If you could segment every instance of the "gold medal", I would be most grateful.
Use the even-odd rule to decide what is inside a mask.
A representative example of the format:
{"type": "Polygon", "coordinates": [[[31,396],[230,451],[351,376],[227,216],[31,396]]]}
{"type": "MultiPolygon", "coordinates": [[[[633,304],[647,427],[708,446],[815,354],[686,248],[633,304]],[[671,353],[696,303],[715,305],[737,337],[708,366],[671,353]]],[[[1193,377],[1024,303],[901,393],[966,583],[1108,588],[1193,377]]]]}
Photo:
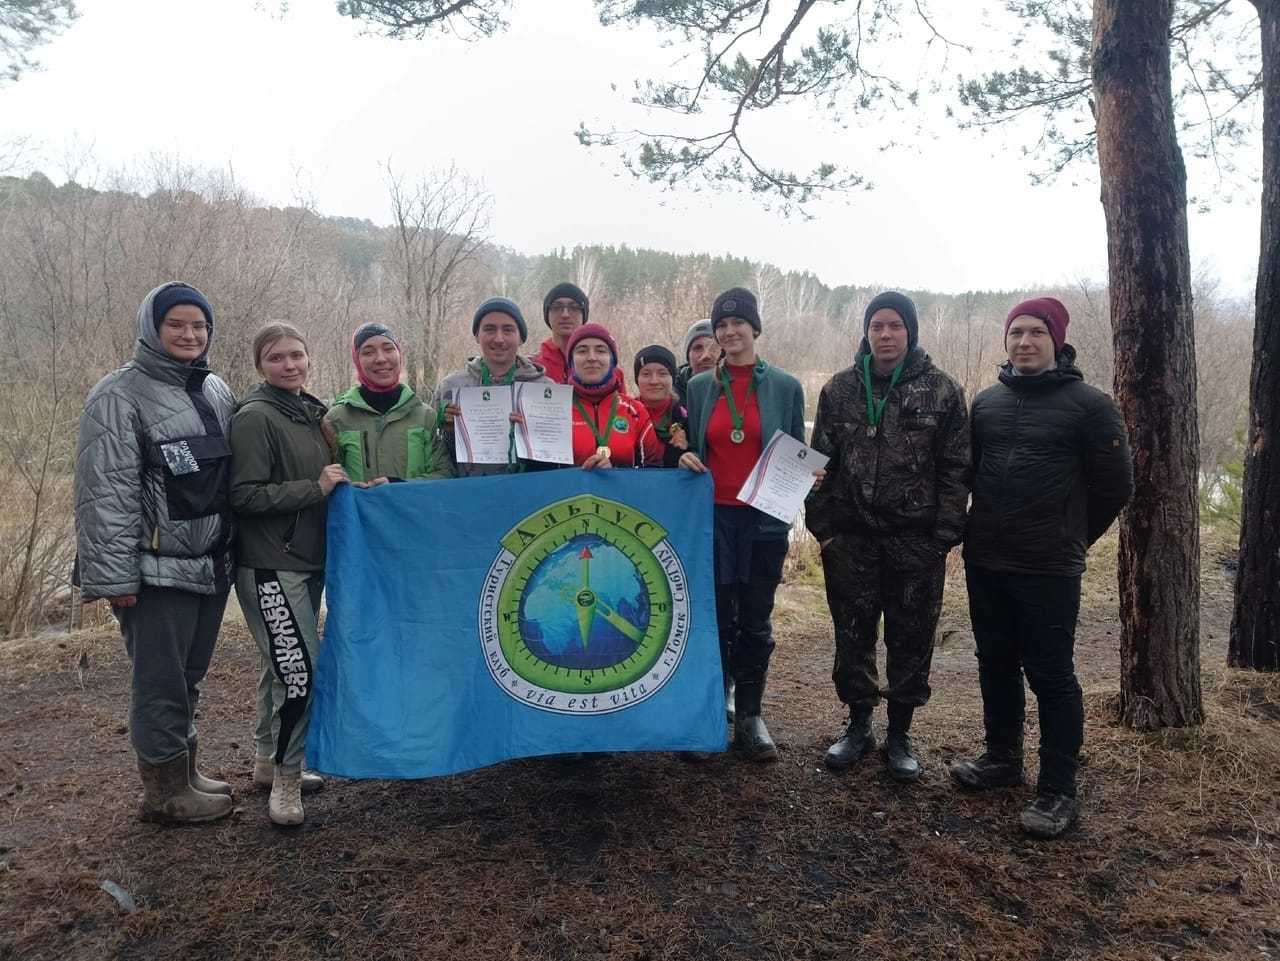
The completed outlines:
{"type": "Polygon", "coordinates": [[[611,448],[605,445],[602,445],[596,448],[596,456],[611,460],[611,448]]]}
{"type": "Polygon", "coordinates": [[[866,429],[866,435],[871,438],[875,437],[877,433],[877,425],[869,425],[866,429]]]}
{"type": "Polygon", "coordinates": [[[733,444],[742,444],[745,438],[745,431],[736,428],[730,431],[730,439],[733,444]]]}

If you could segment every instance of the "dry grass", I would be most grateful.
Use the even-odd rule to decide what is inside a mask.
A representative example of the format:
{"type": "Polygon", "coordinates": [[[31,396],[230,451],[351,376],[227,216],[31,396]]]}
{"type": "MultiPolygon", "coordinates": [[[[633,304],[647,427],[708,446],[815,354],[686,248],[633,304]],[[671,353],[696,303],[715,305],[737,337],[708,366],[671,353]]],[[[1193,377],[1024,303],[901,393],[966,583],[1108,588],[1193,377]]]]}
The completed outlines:
{"type": "Polygon", "coordinates": [[[0,651],[0,958],[360,959],[990,958],[1265,958],[1280,955],[1280,783],[1280,678],[1222,669],[1224,579],[1206,568],[1206,724],[1198,730],[1140,734],[1112,725],[1117,642],[1109,608],[1091,610],[1078,647],[1088,713],[1080,827],[1056,844],[1029,843],[1015,826],[1028,789],[977,796],[954,792],[942,771],[950,758],[973,751],[980,737],[980,706],[970,644],[947,644],[935,656],[935,697],[915,725],[927,778],[911,788],[892,784],[873,759],[841,778],[826,773],[820,758],[842,715],[830,689],[830,633],[820,584],[799,575],[779,594],[779,648],[765,707],[783,755],[775,766],[750,766],[724,756],[696,765],[665,755],[621,755],[582,762],[522,761],[452,778],[421,782],[337,782],[308,804],[308,824],[293,833],[272,829],[265,817],[265,796],[249,789],[249,733],[256,656],[241,627],[229,623],[201,712],[208,766],[235,779],[240,808],[229,821],[196,829],[162,829],[133,820],[136,786],[123,725],[128,677],[117,637],[99,632],[66,637],[62,648],[23,643],[0,651]],[[126,915],[97,885],[113,879],[138,899],[139,911],[126,915]]]}

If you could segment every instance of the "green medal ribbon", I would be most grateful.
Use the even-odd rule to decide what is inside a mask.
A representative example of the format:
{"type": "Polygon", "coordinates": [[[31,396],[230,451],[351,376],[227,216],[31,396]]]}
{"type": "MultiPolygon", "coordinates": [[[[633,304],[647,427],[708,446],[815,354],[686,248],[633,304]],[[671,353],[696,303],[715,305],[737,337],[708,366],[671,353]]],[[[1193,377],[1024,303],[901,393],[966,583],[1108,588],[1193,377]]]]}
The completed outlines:
{"type": "Polygon", "coordinates": [[[606,428],[603,435],[598,431],[593,417],[589,415],[579,398],[575,395],[574,402],[597,442],[597,447],[607,447],[609,438],[613,429],[613,422],[617,411],[619,400],[618,392],[614,391],[606,428]]]}
{"type": "MultiPolygon", "coordinates": [[[[731,389],[731,382],[725,365],[721,364],[720,369],[720,381],[724,394],[733,426],[730,438],[733,443],[741,443],[745,437],[743,426],[745,418],[743,413],[738,411],[731,389]]],[[[748,405],[751,396],[755,388],[754,367],[744,399],[744,412],[748,405]]]]}
{"type": "Polygon", "coordinates": [[[863,357],[863,363],[864,385],[866,397],[868,424],[868,432],[870,436],[874,436],[883,415],[890,394],[897,384],[904,365],[900,362],[893,370],[889,384],[884,395],[878,403],[874,402],[872,387],[871,358],[869,354],[863,357]]]}

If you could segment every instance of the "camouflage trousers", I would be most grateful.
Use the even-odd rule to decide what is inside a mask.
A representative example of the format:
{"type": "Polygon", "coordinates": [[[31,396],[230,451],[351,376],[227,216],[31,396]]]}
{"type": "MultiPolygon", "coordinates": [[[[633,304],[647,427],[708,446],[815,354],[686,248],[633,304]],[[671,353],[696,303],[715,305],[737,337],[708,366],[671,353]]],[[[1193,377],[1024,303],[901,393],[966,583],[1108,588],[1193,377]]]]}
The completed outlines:
{"type": "Polygon", "coordinates": [[[835,635],[834,683],[840,700],[852,708],[873,708],[882,695],[889,701],[912,706],[924,705],[930,697],[929,675],[943,592],[946,548],[925,532],[905,532],[888,535],[839,534],[822,551],[826,589],[835,635]],[[880,691],[875,649],[880,616],[884,614],[887,687],[880,691]]]}

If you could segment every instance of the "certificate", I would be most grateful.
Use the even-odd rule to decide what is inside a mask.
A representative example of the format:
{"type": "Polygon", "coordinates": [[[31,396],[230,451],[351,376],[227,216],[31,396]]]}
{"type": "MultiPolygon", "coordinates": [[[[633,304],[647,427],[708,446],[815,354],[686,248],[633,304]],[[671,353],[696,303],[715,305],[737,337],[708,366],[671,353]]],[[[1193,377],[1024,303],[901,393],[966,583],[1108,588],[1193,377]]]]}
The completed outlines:
{"type": "Polygon", "coordinates": [[[514,385],[515,409],[523,415],[524,423],[516,426],[517,451],[520,457],[547,463],[573,464],[572,409],[573,386],[550,383],[520,382],[514,385]]]}
{"type": "Polygon", "coordinates": [[[828,457],[812,449],[781,430],[777,430],[764,448],[759,459],[752,469],[737,496],[739,500],[787,523],[793,523],[815,481],[813,472],[826,466],[828,457]]]}
{"type": "Polygon", "coordinates": [[[512,387],[504,385],[492,386],[464,387],[456,390],[455,401],[461,409],[461,415],[454,420],[456,459],[460,462],[483,464],[508,464],[512,426],[510,415],[512,408],[512,387]]]}

